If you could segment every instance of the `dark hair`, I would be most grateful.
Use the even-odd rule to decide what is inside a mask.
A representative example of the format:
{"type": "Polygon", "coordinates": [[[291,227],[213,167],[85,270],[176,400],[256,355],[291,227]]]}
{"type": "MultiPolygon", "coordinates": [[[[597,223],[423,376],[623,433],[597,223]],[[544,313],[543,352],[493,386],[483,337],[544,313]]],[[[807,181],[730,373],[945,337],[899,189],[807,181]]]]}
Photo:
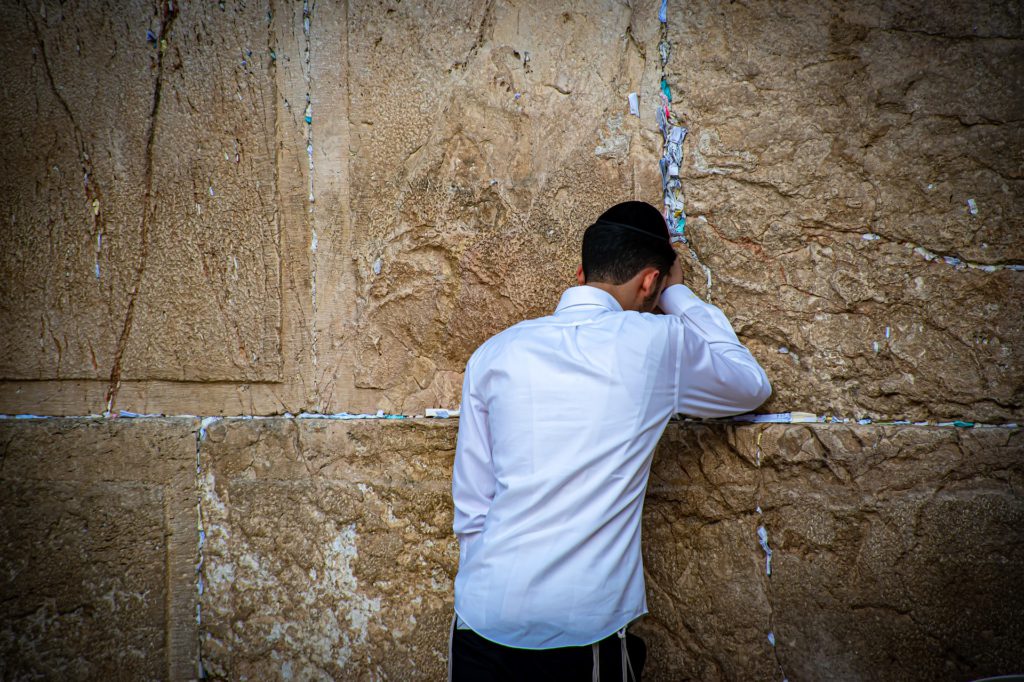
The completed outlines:
{"type": "Polygon", "coordinates": [[[662,277],[668,273],[676,257],[670,241],[668,230],[664,219],[656,208],[646,202],[628,201],[616,205],[604,212],[584,233],[582,244],[582,265],[586,281],[613,284],[625,283],[646,267],[656,267],[662,277]]]}

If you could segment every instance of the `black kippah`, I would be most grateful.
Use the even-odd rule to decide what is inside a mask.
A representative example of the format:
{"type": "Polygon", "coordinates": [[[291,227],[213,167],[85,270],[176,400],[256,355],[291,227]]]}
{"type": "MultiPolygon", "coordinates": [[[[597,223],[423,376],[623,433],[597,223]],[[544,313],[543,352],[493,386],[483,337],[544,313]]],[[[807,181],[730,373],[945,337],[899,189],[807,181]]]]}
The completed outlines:
{"type": "Polygon", "coordinates": [[[666,242],[671,244],[667,231],[664,236],[657,235],[637,227],[623,223],[615,222],[604,219],[599,219],[593,225],[605,225],[630,230],[653,239],[666,242]]]}

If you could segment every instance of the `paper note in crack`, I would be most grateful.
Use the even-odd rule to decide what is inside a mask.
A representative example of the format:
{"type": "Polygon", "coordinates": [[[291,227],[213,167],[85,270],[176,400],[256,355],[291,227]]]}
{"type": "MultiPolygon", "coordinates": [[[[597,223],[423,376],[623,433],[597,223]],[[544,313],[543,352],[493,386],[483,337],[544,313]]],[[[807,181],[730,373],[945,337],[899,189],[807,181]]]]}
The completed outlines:
{"type": "Polygon", "coordinates": [[[639,100],[637,92],[633,92],[628,94],[628,102],[630,114],[639,117],[640,116],[639,107],[639,100]]]}

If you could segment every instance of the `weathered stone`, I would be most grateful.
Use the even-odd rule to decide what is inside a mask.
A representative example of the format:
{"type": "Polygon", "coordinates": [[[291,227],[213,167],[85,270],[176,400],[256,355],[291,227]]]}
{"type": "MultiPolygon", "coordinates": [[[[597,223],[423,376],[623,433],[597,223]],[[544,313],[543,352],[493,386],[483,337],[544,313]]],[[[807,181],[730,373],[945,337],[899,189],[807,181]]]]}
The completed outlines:
{"type": "Polygon", "coordinates": [[[63,420],[0,422],[0,571],[0,677],[7,679],[189,679],[195,675],[197,658],[195,569],[197,556],[194,419],[133,421],[63,420]]]}
{"type": "MultiPolygon", "coordinates": [[[[130,3],[119,7],[46,1],[0,7],[0,155],[10,170],[0,181],[0,413],[91,414],[121,408],[146,413],[239,415],[384,410],[409,413],[458,403],[464,362],[481,341],[521,319],[550,313],[574,272],[582,230],[610,203],[632,198],[661,203],[661,139],[653,119],[663,74],[673,94],[672,110],[689,126],[681,174],[688,215],[684,268],[694,290],[722,307],[768,372],[776,391],[764,410],[938,420],[1018,421],[1024,418],[1022,272],[999,268],[1021,263],[1024,31],[1017,2],[669,3],[667,27],[657,22],[657,0],[558,7],[553,3],[130,3]],[[628,93],[639,92],[641,117],[628,115],[628,93]]],[[[450,470],[455,424],[230,419],[210,426],[196,491],[194,420],[1,422],[0,677],[192,677],[199,629],[208,673],[227,678],[435,679],[442,675],[457,550],[450,533],[450,470]],[[201,625],[194,623],[195,497],[200,497],[206,533],[201,625]]],[[[649,679],[958,679],[1021,669],[1021,447],[1019,431],[845,426],[751,426],[671,425],[655,464],[644,528],[651,611],[642,628],[652,646],[649,679]],[[767,577],[756,528],[763,524],[775,555],[767,577]]]]}
{"type": "Polygon", "coordinates": [[[670,9],[668,39],[673,51],[665,73],[677,101],[673,107],[690,126],[683,177],[692,246],[712,272],[711,298],[726,309],[772,377],[777,392],[766,408],[914,418],[967,416],[990,421],[1011,420],[1021,413],[1021,311],[1012,301],[1021,297],[1021,272],[965,270],[926,261],[914,247],[987,265],[1021,261],[1020,217],[1024,192],[1020,171],[1023,53],[1018,10],[996,3],[959,13],[943,5],[770,5],[687,4],[670,9]]]}
{"type": "Polygon", "coordinates": [[[957,268],[922,257],[932,253],[986,266],[1020,263],[1022,40],[1018,7],[994,2],[962,11],[919,3],[740,5],[670,3],[665,40],[671,54],[662,68],[656,4],[598,3],[581,11],[540,3],[522,7],[479,0],[463,3],[318,5],[132,6],[115,22],[95,7],[6,8],[1,127],[8,164],[25,170],[2,181],[4,334],[0,350],[0,410],[82,414],[120,407],[144,412],[226,414],[379,409],[409,413],[457,403],[463,362],[484,338],[522,319],[548,313],[572,278],[581,231],[605,206],[628,197],[660,203],[660,138],[653,119],[662,74],[673,92],[673,111],[690,127],[681,168],[693,257],[684,252],[689,283],[724,308],[773,379],[775,394],[765,409],[871,416],[1007,421],[1022,418],[1020,272],[957,268]],[[626,95],[640,93],[641,118],[627,115],[626,95]],[[38,102],[33,116],[24,115],[23,102],[38,102]]]}
{"type": "Polygon", "coordinates": [[[450,475],[454,430],[449,425],[418,422],[382,423],[271,419],[255,421],[227,420],[210,426],[201,447],[201,508],[204,530],[201,642],[204,668],[210,677],[229,679],[432,679],[442,674],[447,654],[445,639],[451,617],[452,583],[458,550],[451,532],[450,475]]]}
{"type": "MultiPolygon", "coordinates": [[[[1024,604],[1016,587],[1021,556],[1021,431],[1001,429],[963,431],[950,428],[831,426],[751,426],[672,424],[656,454],[644,517],[645,559],[650,615],[638,626],[650,646],[649,679],[777,679],[783,670],[792,679],[906,679],[971,678],[1024,666],[1016,644],[1024,626],[1024,604]],[[770,577],[756,531],[763,524],[773,555],[770,577]]],[[[202,513],[205,526],[202,654],[207,673],[219,678],[437,679],[443,675],[457,548],[450,533],[450,465],[457,426],[441,422],[350,422],[272,419],[223,421],[211,426],[202,447],[202,513]]]]}
{"type": "Polygon", "coordinates": [[[1024,502],[1018,491],[1024,479],[1022,431],[837,426],[670,427],[657,453],[645,510],[645,554],[651,612],[640,628],[653,642],[654,679],[867,679],[970,679],[1022,669],[1024,661],[1016,644],[1024,633],[1024,601],[1018,588],[1024,502]],[[772,557],[770,577],[756,531],[764,525],[772,557]]]}
{"type": "Polygon", "coordinates": [[[6,93],[1,124],[6,159],[24,169],[3,180],[4,238],[17,249],[4,248],[4,281],[15,287],[4,297],[5,339],[0,368],[5,379],[106,378],[243,381],[280,379],[279,229],[275,215],[274,91],[267,42],[266,6],[250,4],[223,11],[212,5],[150,7],[136,2],[115,18],[91,6],[44,5],[5,8],[5,25],[17,33],[4,40],[6,93]]]}
{"type": "Polygon", "coordinates": [[[354,243],[358,279],[356,329],[351,341],[356,347],[355,384],[380,391],[383,407],[408,412],[459,402],[460,374],[470,353],[488,336],[520,319],[549,313],[563,288],[571,284],[581,232],[607,205],[636,193],[654,200],[659,186],[655,134],[625,112],[626,93],[637,88],[644,70],[643,49],[630,35],[631,9],[622,3],[600,2],[580,11],[544,2],[525,7],[483,2],[353,6],[349,37],[353,133],[352,211],[358,220],[354,243]],[[426,359],[435,370],[426,380],[416,374],[426,359]]]}

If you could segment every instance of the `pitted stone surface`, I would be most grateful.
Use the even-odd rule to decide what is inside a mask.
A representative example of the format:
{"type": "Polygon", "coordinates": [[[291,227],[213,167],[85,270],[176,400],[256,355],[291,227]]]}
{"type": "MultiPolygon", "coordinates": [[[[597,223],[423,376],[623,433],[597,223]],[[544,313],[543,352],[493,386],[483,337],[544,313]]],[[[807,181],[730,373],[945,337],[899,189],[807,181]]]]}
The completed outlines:
{"type": "Polygon", "coordinates": [[[0,575],[0,679],[189,679],[195,675],[197,658],[195,569],[197,557],[194,420],[111,421],[63,420],[0,423],[0,575]]]}
{"type": "Polygon", "coordinates": [[[121,10],[46,2],[4,7],[4,90],[0,112],[3,158],[18,173],[8,173],[0,186],[0,218],[3,222],[4,342],[0,347],[0,376],[6,379],[157,379],[197,381],[280,380],[280,238],[276,205],[275,95],[266,5],[196,5],[131,3],[121,10]]]}
{"type": "Polygon", "coordinates": [[[449,468],[452,457],[454,429],[445,424],[381,423],[271,419],[255,421],[227,420],[211,426],[201,448],[201,512],[205,531],[201,637],[203,663],[207,674],[216,679],[431,679],[443,676],[457,549],[451,529],[449,468]]]}
{"type": "Polygon", "coordinates": [[[688,232],[697,253],[714,274],[711,298],[728,312],[772,377],[776,393],[765,409],[793,407],[821,413],[919,418],[967,415],[986,421],[1014,420],[1021,412],[1021,311],[1013,302],[1021,296],[1021,272],[965,270],[925,261],[914,247],[983,264],[1024,263],[1020,234],[1022,112],[1021,77],[1024,54],[1019,8],[992,2],[960,13],[944,5],[741,5],[687,4],[670,8],[668,39],[673,51],[666,70],[678,113],[690,124],[682,180],[690,216],[688,232]]]}
{"type": "MultiPolygon", "coordinates": [[[[606,206],[632,197],[659,204],[661,139],[654,122],[660,77],[658,1],[569,3],[444,2],[67,4],[49,1],[0,7],[0,154],[10,170],[0,180],[0,413],[89,414],[120,408],[149,413],[274,415],[305,410],[414,412],[458,405],[463,363],[485,338],[525,318],[549,313],[573,278],[581,232],[606,206]],[[641,118],[628,115],[628,93],[639,92],[641,118]]],[[[691,247],[683,256],[688,284],[725,310],[772,380],[776,392],[762,410],[937,420],[1019,421],[1023,418],[1021,272],[950,266],[942,257],[993,267],[1021,263],[1024,24],[1016,2],[679,3],[669,2],[666,75],[676,112],[690,128],[681,169],[691,247]]],[[[195,420],[0,422],[0,677],[193,677],[200,640],[207,673],[216,678],[441,679],[457,552],[449,527],[454,423],[231,420],[213,424],[200,444],[195,420]],[[197,497],[204,517],[202,609],[196,622],[197,497]]],[[[651,614],[640,627],[652,646],[648,679],[966,679],[1021,669],[1021,432],[868,426],[671,425],[656,459],[644,522],[651,614]],[[762,523],[774,553],[770,579],[756,533],[762,523]]]]}
{"type": "Polygon", "coordinates": [[[727,312],[774,382],[775,394],[764,410],[917,419],[1020,420],[1022,413],[1021,272],[952,267],[941,256],[990,267],[1021,263],[1022,32],[1019,7],[997,1],[960,10],[918,3],[744,5],[669,3],[666,66],[660,64],[657,3],[518,6],[477,0],[465,3],[323,6],[260,4],[132,6],[115,22],[100,9],[47,4],[5,9],[4,159],[23,171],[3,180],[1,269],[8,284],[0,358],[5,411],[84,414],[102,411],[111,388],[122,399],[113,406],[148,412],[221,414],[382,409],[410,413],[458,403],[464,361],[485,338],[523,319],[549,313],[573,278],[582,230],[608,205],[631,197],[659,203],[661,139],[653,119],[663,70],[673,94],[672,110],[687,124],[682,180],[694,259],[684,249],[688,283],[727,312]],[[628,93],[640,93],[640,118],[628,114],[628,93]]]}
{"type": "Polygon", "coordinates": [[[349,55],[352,78],[353,188],[358,305],[355,335],[355,385],[380,391],[383,407],[408,412],[457,403],[465,361],[479,343],[508,324],[551,311],[562,289],[572,283],[581,232],[604,208],[635,193],[654,200],[658,189],[655,134],[625,112],[626,93],[639,88],[644,69],[643,49],[629,33],[636,14],[622,3],[604,2],[577,7],[538,3],[525,8],[494,2],[434,3],[429,5],[352,6],[349,55]]]}
{"type": "MultiPolygon", "coordinates": [[[[780,665],[791,679],[968,679],[1024,666],[1016,645],[1024,627],[1015,566],[1021,563],[1022,484],[1021,431],[907,427],[672,424],[657,451],[643,520],[649,614],[638,627],[651,648],[647,679],[779,679],[780,665]],[[770,578],[756,533],[764,524],[773,556],[770,578]]],[[[432,679],[443,677],[457,549],[450,531],[450,466],[457,428],[452,422],[349,422],[269,419],[226,420],[210,427],[202,448],[202,505],[205,530],[202,653],[207,672],[217,678],[347,677],[353,679],[432,679]]]]}
{"type": "Polygon", "coordinates": [[[1024,505],[1019,492],[1023,476],[1021,430],[963,430],[907,427],[809,426],[726,427],[713,425],[670,427],[655,457],[644,517],[645,560],[651,613],[639,629],[653,641],[654,679],[781,679],[783,672],[791,679],[975,679],[1024,667],[1016,642],[1024,632],[1024,608],[1018,587],[1024,505]],[[773,555],[769,578],[756,530],[764,525],[773,555]]]}

